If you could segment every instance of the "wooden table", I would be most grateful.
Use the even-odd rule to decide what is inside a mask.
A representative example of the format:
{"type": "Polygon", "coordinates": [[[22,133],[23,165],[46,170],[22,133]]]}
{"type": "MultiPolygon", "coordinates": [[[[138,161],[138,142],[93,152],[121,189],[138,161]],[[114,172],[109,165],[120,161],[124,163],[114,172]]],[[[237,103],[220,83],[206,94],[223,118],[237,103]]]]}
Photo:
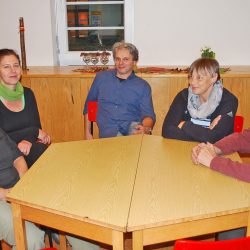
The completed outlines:
{"type": "MultiPolygon", "coordinates": [[[[8,200],[12,202],[17,249],[23,250],[26,246],[23,220],[28,220],[113,246],[113,249],[124,249],[124,233],[133,232],[133,249],[141,249],[146,245],[170,241],[181,238],[205,234],[249,225],[250,191],[250,184],[242,182],[213,171],[208,168],[195,165],[191,163],[191,149],[196,143],[164,139],[157,136],[140,136],[120,137],[87,141],[81,141],[53,144],[49,148],[12,190],[8,196],[8,200]]],[[[233,154],[232,158],[240,160],[237,154],[233,154]]]]}
{"type": "MultiPolygon", "coordinates": [[[[191,149],[197,143],[168,140],[158,137],[144,137],[140,157],[129,217],[127,231],[133,232],[133,250],[143,249],[143,246],[211,233],[245,226],[249,226],[250,184],[223,175],[208,168],[192,164],[191,159],[191,149]]],[[[240,160],[238,154],[230,156],[235,160],[240,160]]]]}
{"type": "Polygon", "coordinates": [[[129,137],[116,138],[88,141],[81,141],[53,144],[48,149],[28,172],[17,184],[12,190],[8,198],[12,203],[17,249],[21,250],[26,249],[23,219],[27,220],[94,240],[105,244],[112,245],[114,249],[123,249],[123,237],[126,230],[128,216],[136,172],[142,136],[133,136],[129,137]]]}

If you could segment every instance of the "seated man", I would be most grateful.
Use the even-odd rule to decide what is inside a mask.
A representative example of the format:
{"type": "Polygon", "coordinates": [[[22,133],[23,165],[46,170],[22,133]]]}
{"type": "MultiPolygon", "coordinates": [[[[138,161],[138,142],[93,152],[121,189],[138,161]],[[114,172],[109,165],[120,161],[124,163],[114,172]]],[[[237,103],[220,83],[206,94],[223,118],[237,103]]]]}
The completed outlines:
{"type": "Polygon", "coordinates": [[[115,70],[111,70],[97,73],[86,100],[84,108],[85,124],[85,135],[86,139],[93,139],[90,130],[90,123],[88,120],[88,101],[98,101],[97,126],[98,124],[100,138],[109,137],[113,137],[119,135],[126,135],[140,133],[150,134],[155,121],[155,115],[152,102],[151,89],[148,83],[144,80],[136,76],[132,69],[136,66],[138,59],[138,50],[134,45],[127,43],[116,43],[113,47],[113,56],[115,64],[115,70]]]}
{"type": "Polygon", "coordinates": [[[191,64],[189,71],[189,88],[186,88],[179,92],[172,103],[163,123],[162,133],[162,137],[190,141],[209,142],[213,143],[233,132],[234,120],[238,105],[238,101],[236,97],[226,89],[224,88],[220,79],[219,64],[215,59],[205,58],[199,58],[191,64]]]}
{"type": "MultiPolygon", "coordinates": [[[[16,183],[26,172],[28,168],[23,156],[15,144],[1,128],[0,130],[0,239],[5,241],[15,249],[15,240],[14,233],[12,216],[12,212],[10,204],[5,200],[7,194],[10,190],[16,183]]],[[[37,227],[31,222],[26,222],[26,230],[28,249],[31,250],[36,250],[44,247],[44,232],[37,227]]]]}

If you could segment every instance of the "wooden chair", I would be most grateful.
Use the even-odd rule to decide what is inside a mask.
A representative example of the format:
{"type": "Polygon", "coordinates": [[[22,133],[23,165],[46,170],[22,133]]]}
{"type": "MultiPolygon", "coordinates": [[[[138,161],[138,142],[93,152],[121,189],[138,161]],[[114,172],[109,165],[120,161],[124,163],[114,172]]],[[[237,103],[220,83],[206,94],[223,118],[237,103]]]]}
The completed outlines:
{"type": "Polygon", "coordinates": [[[203,241],[183,240],[178,240],[176,241],[174,246],[174,250],[249,250],[250,248],[250,237],[245,237],[243,238],[235,239],[231,240],[215,241],[203,241]]]}
{"type": "Polygon", "coordinates": [[[98,102],[96,101],[89,101],[88,104],[88,119],[91,123],[91,133],[93,136],[93,123],[96,122],[96,118],[98,109],[98,102]]]}
{"type": "Polygon", "coordinates": [[[244,121],[244,117],[242,116],[236,115],[234,121],[234,132],[242,132],[243,128],[244,121]]]}

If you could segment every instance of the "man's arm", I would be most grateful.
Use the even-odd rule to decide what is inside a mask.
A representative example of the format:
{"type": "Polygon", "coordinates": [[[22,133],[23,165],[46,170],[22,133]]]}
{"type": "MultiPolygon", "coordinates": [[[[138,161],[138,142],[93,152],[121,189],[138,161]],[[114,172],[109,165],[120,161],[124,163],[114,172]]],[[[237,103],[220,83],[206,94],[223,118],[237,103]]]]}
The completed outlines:
{"type": "Polygon", "coordinates": [[[154,124],[154,122],[152,118],[150,117],[145,117],[142,122],[143,129],[143,133],[147,134],[151,134],[154,124]]]}
{"type": "Polygon", "coordinates": [[[224,154],[228,154],[238,151],[236,152],[243,153],[250,153],[250,128],[247,129],[240,133],[234,133],[227,136],[215,143],[215,146],[220,149],[223,153],[224,154]]]}
{"type": "MultiPolygon", "coordinates": [[[[14,160],[13,165],[17,170],[20,177],[20,178],[27,172],[28,168],[25,160],[23,156],[20,156],[14,160]]],[[[6,195],[10,192],[11,188],[1,188],[0,186],[0,200],[4,200],[6,199],[6,195]]]]}
{"type": "Polygon", "coordinates": [[[142,125],[145,127],[150,127],[152,129],[154,125],[154,120],[150,117],[145,117],[142,121],[142,125]]]}
{"type": "Polygon", "coordinates": [[[13,163],[13,165],[17,170],[20,177],[20,178],[27,172],[28,168],[25,160],[23,156],[19,156],[21,157],[16,158],[13,163]]]}
{"type": "Polygon", "coordinates": [[[10,192],[10,189],[1,188],[0,186],[0,200],[5,200],[6,199],[6,195],[10,192]]]}

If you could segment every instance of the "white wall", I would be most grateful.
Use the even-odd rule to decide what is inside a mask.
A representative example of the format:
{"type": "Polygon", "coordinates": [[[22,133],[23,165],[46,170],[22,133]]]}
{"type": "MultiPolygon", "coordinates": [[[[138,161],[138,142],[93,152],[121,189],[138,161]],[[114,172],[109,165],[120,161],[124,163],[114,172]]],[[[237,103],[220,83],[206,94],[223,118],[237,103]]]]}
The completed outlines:
{"type": "MultiPolygon", "coordinates": [[[[134,6],[135,20],[133,41],[140,51],[140,65],[188,65],[195,59],[200,56],[200,48],[206,45],[211,47],[217,54],[217,58],[222,65],[250,65],[250,0],[157,0],[134,0],[134,6]]],[[[28,66],[44,65],[54,65],[56,60],[54,54],[53,41],[50,8],[50,0],[0,0],[0,48],[6,47],[15,49],[20,53],[20,46],[18,29],[19,23],[19,17],[24,17],[27,63],[28,66]]]]}
{"type": "Polygon", "coordinates": [[[155,0],[135,0],[135,13],[134,42],[140,50],[140,62],[145,65],[188,65],[195,59],[200,56],[200,48],[206,45],[212,48],[216,53],[216,57],[221,65],[250,65],[250,0],[155,0]]]}
{"type": "Polygon", "coordinates": [[[0,0],[0,48],[11,48],[17,50],[21,56],[20,49],[19,22],[19,17],[24,17],[25,33],[26,58],[28,66],[47,65],[53,65],[54,63],[53,50],[51,16],[50,5],[50,0],[0,0]]]}

